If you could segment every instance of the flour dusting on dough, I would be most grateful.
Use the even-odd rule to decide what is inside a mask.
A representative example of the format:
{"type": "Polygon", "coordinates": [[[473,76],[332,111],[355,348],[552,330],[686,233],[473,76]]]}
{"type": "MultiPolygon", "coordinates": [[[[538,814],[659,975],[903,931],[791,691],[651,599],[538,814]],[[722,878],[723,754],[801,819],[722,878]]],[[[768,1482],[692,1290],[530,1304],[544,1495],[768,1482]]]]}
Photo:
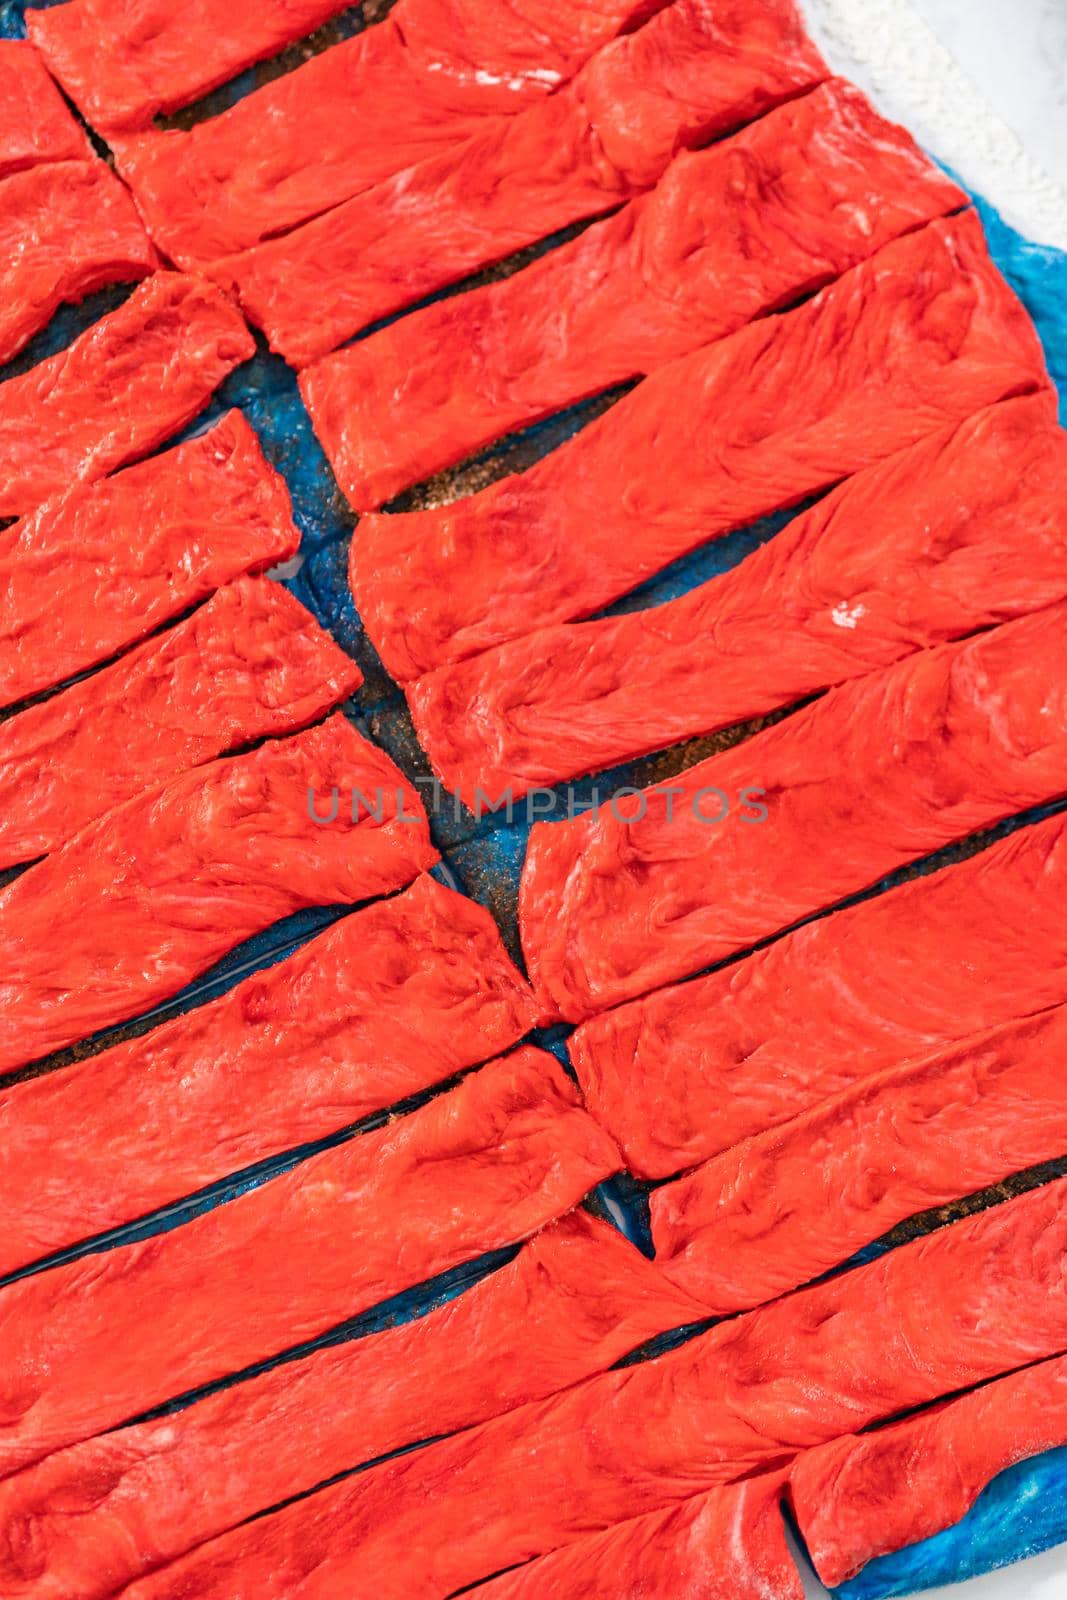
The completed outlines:
{"type": "Polygon", "coordinates": [[[855,629],[860,619],[866,615],[866,608],[862,603],[858,603],[850,608],[843,600],[834,607],[831,614],[833,622],[838,626],[849,629],[855,629]]]}

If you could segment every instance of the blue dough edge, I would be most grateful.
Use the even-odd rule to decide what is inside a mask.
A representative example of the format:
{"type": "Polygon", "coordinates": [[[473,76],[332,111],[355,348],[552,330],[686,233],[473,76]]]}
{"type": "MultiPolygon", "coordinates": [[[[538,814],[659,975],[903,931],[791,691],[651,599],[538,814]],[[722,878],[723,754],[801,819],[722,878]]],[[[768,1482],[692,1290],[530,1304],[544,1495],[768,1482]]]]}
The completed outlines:
{"type": "Polygon", "coordinates": [[[857,1577],[832,1592],[841,1600],[882,1600],[973,1578],[1040,1553],[1067,1540],[1067,1448],[1059,1448],[1021,1462],[992,1479],[965,1518],[937,1535],[871,1562],[857,1577]]]}

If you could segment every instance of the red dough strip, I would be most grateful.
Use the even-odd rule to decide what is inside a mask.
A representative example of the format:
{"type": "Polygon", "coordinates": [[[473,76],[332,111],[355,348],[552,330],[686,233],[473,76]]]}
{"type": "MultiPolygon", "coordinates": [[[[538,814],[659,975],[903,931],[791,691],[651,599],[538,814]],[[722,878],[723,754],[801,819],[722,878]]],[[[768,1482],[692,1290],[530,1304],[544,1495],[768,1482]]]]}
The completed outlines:
{"type": "Polygon", "coordinates": [[[778,1505],[783,1479],[773,1474],[750,1479],[610,1528],[566,1546],[478,1588],[479,1600],[588,1600],[635,1600],[639,1597],[704,1597],[708,1600],[801,1600],[805,1592],[785,1538],[784,1522],[778,1505]]]}
{"type": "Polygon", "coordinates": [[[237,294],[249,319],[266,329],[272,346],[298,365],[324,354],[371,323],[582,218],[598,215],[656,183],[677,152],[734,128],[826,76],[827,69],[805,34],[791,0],[676,0],[638,32],[610,44],[588,64],[572,85],[515,119],[495,122],[462,147],[431,158],[284,237],[216,265],[211,276],[237,294]]]}
{"type": "Polygon", "coordinates": [[[166,1000],[245,939],[306,906],[356,902],[400,888],[437,860],[420,799],[390,759],[339,715],[304,734],[190,771],[113,809],[0,893],[0,1071],[20,1066],[166,1000]],[[337,817],[324,825],[311,820],[311,795],[318,815],[330,817],[330,789],[338,789],[337,817]],[[366,805],[350,803],[354,789],[366,797],[366,805]]]}
{"type": "MultiPolygon", "coordinates": [[[[473,453],[499,436],[610,386],[654,369],[831,280],[901,233],[966,203],[964,195],[925,158],[905,131],[879,118],[859,90],[835,79],[705,152],[678,157],[654,191],[512,277],[427,307],[317,365],[301,382],[313,420],[347,499],[359,511],[374,509],[399,491],[473,453]]],[[[303,347],[295,325],[282,349],[299,362],[303,347]]],[[[315,320],[302,323],[307,342],[319,339],[315,320]]]]}
{"type": "Polygon", "coordinates": [[[307,1600],[329,1593],[407,1600],[416,1595],[442,1595],[601,1529],[785,1463],[795,1452],[1062,1350],[1067,1344],[1067,1291],[1062,1270],[1067,1238],[1066,1180],[928,1236],[868,1266],[719,1327],[665,1356],[590,1379],[578,1387],[376,1468],[216,1540],[128,1591],[128,1600],[307,1600]]]}
{"type": "Polygon", "coordinates": [[[170,0],[70,0],[64,4],[26,11],[27,34],[89,122],[100,130],[145,125],[157,114],[174,111],[310,32],[345,8],[346,0],[257,0],[256,5],[234,5],[231,0],[189,0],[177,9],[170,0]]]}
{"type": "Polygon", "coordinates": [[[1067,1056],[1067,1011],[1060,1007],[872,1077],[791,1122],[747,1140],[679,1180],[654,1190],[650,1198],[657,1266],[719,1315],[761,1304],[821,1275],[904,1219],[999,1182],[1020,1171],[1061,1155],[1067,1147],[1067,1081],[1061,1067],[1067,1056]]]}
{"type": "Polygon", "coordinates": [[[1067,1002],[1067,948],[1061,911],[1067,889],[1067,822],[1060,815],[1019,832],[963,862],[807,926],[720,972],[657,993],[582,1025],[567,1046],[591,1108],[620,1141],[632,1170],[647,1177],[668,1176],[809,1109],[870,1075],[984,1029],[1067,1002]]]}
{"type": "Polygon", "coordinates": [[[410,1115],[314,1157],[288,1172],[174,1230],[20,1280],[0,1290],[0,1328],[5,1356],[0,1413],[0,1476],[7,1476],[58,1448],[83,1440],[167,1399],[309,1340],[392,1295],[490,1250],[518,1242],[567,1211],[619,1165],[617,1149],[580,1106],[577,1090],[551,1055],[528,1047],[485,1067],[410,1115]],[[115,1340],[121,1327],[138,1330],[136,1339],[115,1340]]]}
{"type": "Polygon", "coordinates": [[[356,689],[363,678],[358,668],[287,589],[263,579],[241,578],[163,636],[151,639],[106,669],[0,724],[0,867],[32,859],[62,845],[89,822],[126,799],[240,745],[307,726],[356,689]]]}
{"type": "Polygon", "coordinates": [[[671,783],[560,822],[534,825],[518,891],[522,942],[535,992],[574,1022],[711,965],[874,883],[892,870],[1006,817],[1067,793],[1067,604],[1062,603],[967,640],[916,653],[891,667],[841,686],[790,718],[684,771],[671,783]]]}
{"type": "Polygon", "coordinates": [[[68,487],[72,478],[100,478],[134,458],[149,452],[200,413],[226,375],[255,352],[254,340],[232,302],[206,281],[160,272],[136,289],[128,301],[81,334],[69,347],[0,386],[0,516],[16,515],[68,487]]]}
{"type": "Polygon", "coordinates": [[[418,162],[456,146],[507,115],[544,100],[599,47],[661,7],[665,0],[606,0],[563,7],[558,0],[401,0],[388,18],[246,97],[227,111],[184,132],[172,130],[111,137],[121,173],[133,189],[154,239],[182,265],[205,262],[281,234],[418,162]]]}
{"type": "Polygon", "coordinates": [[[236,409],[199,437],[94,485],[77,482],[0,535],[0,705],[26,698],[91,667],[155,629],[245,571],[259,572],[294,555],[299,543],[284,480],[265,462],[256,435],[236,409]]]}
{"type": "Polygon", "coordinates": [[[89,159],[94,154],[90,141],[71,113],[36,49],[25,41],[0,40],[0,177],[45,162],[89,159]]]}
{"type": "Polygon", "coordinates": [[[538,1235],[513,1262],[420,1320],[314,1353],[163,1418],[114,1431],[62,1450],[0,1485],[0,1571],[6,1600],[97,1600],[250,1516],[349,1468],[429,1437],[471,1426],[604,1370],[650,1337],[700,1316],[700,1310],[611,1227],[578,1210],[538,1235]]]}
{"type": "Polygon", "coordinates": [[[510,1047],[539,1020],[532,996],[506,954],[491,915],[472,901],[423,876],[406,892],[348,916],[278,965],[257,973],[215,1000],[81,1063],[8,1088],[0,1097],[0,1199],[6,1224],[0,1243],[0,1275],[164,1206],[263,1158],[313,1141],[423,1090],[510,1047]]]}
{"type": "Polygon", "coordinates": [[[10,176],[0,183],[0,276],[5,292],[0,308],[0,363],[11,359],[65,302],[76,302],[107,284],[142,279],[158,261],[128,191],[102,160],[47,163],[10,176]]]}
{"type": "Polygon", "coordinates": [[[731,570],[668,604],[611,618],[540,630],[411,682],[407,694],[418,737],[444,783],[473,807],[477,788],[490,797],[510,787],[513,798],[775,709],[812,692],[887,665],[914,650],[1036,609],[1067,595],[1067,434],[1056,425],[1056,396],[1047,391],[996,405],[858,474],[731,570]]]}
{"type": "Polygon", "coordinates": [[[547,624],[589,615],[699,544],[810,494],[1001,398],[1047,386],[1039,340],[1029,318],[991,263],[976,215],[967,213],[894,242],[793,312],[761,321],[661,369],[580,434],[537,465],[456,504],[404,515],[373,515],[362,520],[352,544],[351,582],[359,609],[389,671],[401,681],[547,624]]]}
{"type": "MultiPolygon", "coordinates": [[[[564,20],[549,0],[400,0],[386,20],[329,51],[331,69],[305,73],[294,96],[261,90],[256,107],[260,119],[295,100],[313,111],[312,85],[338,96],[334,111],[340,122],[359,118],[348,149],[354,162],[376,160],[382,176],[390,170],[387,139],[390,123],[400,150],[456,139],[478,113],[512,110],[548,93],[595,48],[665,0],[600,0],[564,20]]],[[[345,0],[262,0],[256,5],[194,0],[178,10],[167,0],[72,0],[67,4],[27,12],[27,30],[86,119],[101,129],[144,127],[157,114],[175,110],[307,34],[345,8],[345,0]]],[[[304,131],[309,141],[319,129],[317,123],[304,131]]]]}
{"type": "Polygon", "coordinates": [[[1020,1371],[947,1404],[866,1436],[841,1438],[798,1459],[792,1473],[792,1501],[812,1559],[823,1581],[832,1587],[846,1580],[875,1558],[930,1537],[962,1519],[991,1480],[1020,1461],[1067,1443],[1067,1359],[1060,1358],[1020,1371]]]}

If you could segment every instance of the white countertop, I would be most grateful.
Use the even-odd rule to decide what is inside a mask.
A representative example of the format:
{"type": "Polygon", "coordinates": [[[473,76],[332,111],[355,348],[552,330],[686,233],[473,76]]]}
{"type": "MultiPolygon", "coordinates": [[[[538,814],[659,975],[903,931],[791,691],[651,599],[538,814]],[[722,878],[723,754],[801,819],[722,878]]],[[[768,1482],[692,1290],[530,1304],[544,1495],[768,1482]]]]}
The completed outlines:
{"type": "Polygon", "coordinates": [[[943,43],[1029,153],[1061,187],[1067,189],[1067,0],[919,0],[913,0],[943,43]]]}

